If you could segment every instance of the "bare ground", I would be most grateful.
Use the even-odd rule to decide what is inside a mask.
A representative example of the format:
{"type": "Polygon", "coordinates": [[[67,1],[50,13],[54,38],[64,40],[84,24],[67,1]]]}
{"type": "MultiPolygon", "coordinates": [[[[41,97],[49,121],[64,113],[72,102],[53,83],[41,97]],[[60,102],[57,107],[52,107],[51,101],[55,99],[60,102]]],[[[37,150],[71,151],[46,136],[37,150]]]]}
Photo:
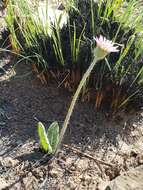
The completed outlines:
{"type": "Polygon", "coordinates": [[[102,111],[98,112],[94,109],[94,105],[78,102],[71,120],[70,126],[67,132],[64,140],[64,144],[57,158],[46,155],[39,150],[36,125],[38,120],[43,122],[47,127],[53,121],[57,120],[61,127],[71,100],[71,94],[62,89],[58,88],[56,82],[46,85],[42,85],[35,76],[31,72],[31,66],[22,63],[13,70],[10,64],[4,66],[5,71],[1,69],[0,82],[0,168],[0,189],[25,190],[42,189],[54,190],[66,189],[93,190],[97,189],[102,190],[107,183],[124,172],[143,164],[143,156],[142,152],[143,148],[143,113],[129,114],[120,113],[116,118],[112,119],[107,114],[102,111]]]}

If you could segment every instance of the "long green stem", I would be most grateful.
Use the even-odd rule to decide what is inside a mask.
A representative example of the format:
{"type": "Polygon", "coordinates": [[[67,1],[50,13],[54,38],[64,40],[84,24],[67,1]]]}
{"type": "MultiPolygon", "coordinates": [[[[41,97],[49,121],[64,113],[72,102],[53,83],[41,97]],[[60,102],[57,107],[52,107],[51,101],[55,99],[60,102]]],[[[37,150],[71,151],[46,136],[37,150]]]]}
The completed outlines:
{"type": "Polygon", "coordinates": [[[94,67],[96,63],[99,59],[96,57],[95,57],[92,62],[91,64],[83,76],[82,80],[81,80],[79,85],[74,95],[71,103],[67,114],[62,128],[61,130],[59,143],[57,148],[56,155],[60,147],[65,133],[68,126],[69,122],[70,119],[75,106],[77,100],[79,96],[83,86],[84,86],[85,83],[90,74],[94,67]]]}

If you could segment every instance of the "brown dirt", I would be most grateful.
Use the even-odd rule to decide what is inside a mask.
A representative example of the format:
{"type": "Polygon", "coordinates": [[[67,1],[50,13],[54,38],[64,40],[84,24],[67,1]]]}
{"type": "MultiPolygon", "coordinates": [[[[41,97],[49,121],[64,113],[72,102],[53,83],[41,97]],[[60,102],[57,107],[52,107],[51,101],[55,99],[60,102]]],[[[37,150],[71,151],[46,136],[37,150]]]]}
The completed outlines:
{"type": "Polygon", "coordinates": [[[32,74],[30,65],[24,63],[18,64],[14,70],[12,65],[15,65],[15,60],[12,61],[10,56],[6,55],[0,57],[0,131],[0,190],[55,190],[76,190],[103,190],[107,183],[124,172],[143,164],[143,113],[141,112],[136,114],[128,115],[120,112],[114,119],[111,119],[108,114],[103,111],[98,112],[94,109],[94,105],[86,103],[78,102],[74,111],[71,122],[65,137],[62,149],[57,157],[51,157],[41,152],[39,148],[36,125],[38,120],[42,121],[47,126],[55,120],[57,120],[61,127],[71,100],[71,94],[62,89],[56,87],[58,86],[55,81],[50,84],[42,85],[35,75],[32,74]],[[97,162],[95,158],[104,162],[97,162]],[[73,151],[73,147],[78,150],[73,151]],[[10,64],[7,63],[10,58],[10,64]]]}
{"type": "Polygon", "coordinates": [[[58,88],[56,82],[46,85],[42,85],[38,79],[31,73],[31,67],[22,62],[13,70],[10,64],[4,66],[5,71],[1,70],[0,81],[0,156],[0,189],[21,190],[30,190],[37,189],[44,190],[77,189],[102,190],[105,184],[118,176],[123,172],[142,164],[143,164],[143,156],[142,152],[143,148],[143,112],[132,115],[127,115],[120,113],[114,120],[109,117],[107,113],[95,111],[93,105],[86,103],[78,102],[71,120],[70,126],[65,136],[64,143],[68,146],[63,146],[57,158],[52,158],[40,152],[38,142],[36,125],[38,120],[43,122],[47,127],[53,121],[57,120],[61,127],[71,100],[71,94],[62,89],[58,88]],[[90,155],[90,159],[83,154],[79,154],[78,151],[73,151],[72,147],[90,155]],[[96,161],[91,157],[107,162],[102,164],[96,161]],[[111,167],[106,165],[106,163],[114,165],[111,167]]]}

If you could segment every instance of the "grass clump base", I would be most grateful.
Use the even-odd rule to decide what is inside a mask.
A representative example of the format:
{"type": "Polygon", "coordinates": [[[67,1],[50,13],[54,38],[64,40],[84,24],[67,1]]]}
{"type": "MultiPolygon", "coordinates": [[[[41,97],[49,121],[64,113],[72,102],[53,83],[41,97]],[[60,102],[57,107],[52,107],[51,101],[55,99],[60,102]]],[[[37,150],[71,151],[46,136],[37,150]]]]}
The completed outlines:
{"type": "Polygon", "coordinates": [[[96,1],[90,0],[91,1],[84,0],[84,2],[80,0],[69,2],[62,2],[53,9],[48,0],[41,6],[40,1],[34,1],[31,9],[30,1],[26,0],[22,3],[18,0],[14,1],[10,0],[8,6],[8,14],[5,19],[10,33],[10,40],[13,51],[17,52],[30,60],[34,71],[36,72],[42,83],[46,83],[53,78],[58,82],[58,86],[63,86],[71,91],[75,91],[84,73],[93,60],[94,50],[96,44],[94,38],[97,36],[102,35],[111,40],[120,44],[121,51],[116,54],[111,54],[103,60],[98,62],[82,89],[82,101],[87,101],[94,102],[95,108],[99,109],[102,105],[112,112],[115,112],[121,109],[126,109],[130,107],[130,105],[134,105],[138,108],[142,106],[143,92],[143,69],[141,56],[143,47],[142,40],[143,31],[142,14],[143,7],[141,2],[133,0],[129,1],[112,1],[108,0],[104,1],[100,0],[96,1]],[[49,16],[50,10],[53,14],[52,20],[49,16]],[[35,10],[38,10],[36,16],[35,14],[35,10]],[[135,14],[137,19],[133,19],[135,14]]]}

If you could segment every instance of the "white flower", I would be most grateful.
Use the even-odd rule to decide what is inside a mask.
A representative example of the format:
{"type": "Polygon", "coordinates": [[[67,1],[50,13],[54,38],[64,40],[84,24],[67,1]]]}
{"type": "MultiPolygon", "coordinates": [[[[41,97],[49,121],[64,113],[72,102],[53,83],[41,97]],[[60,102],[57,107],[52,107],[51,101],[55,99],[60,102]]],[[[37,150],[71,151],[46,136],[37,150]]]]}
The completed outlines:
{"type": "Polygon", "coordinates": [[[112,52],[116,52],[120,51],[118,49],[118,45],[117,47],[116,43],[112,42],[113,41],[108,40],[104,37],[101,35],[100,35],[99,39],[97,36],[95,39],[96,43],[95,56],[99,57],[98,58],[98,59],[102,59],[112,52]]]}
{"type": "Polygon", "coordinates": [[[114,43],[113,42],[108,40],[104,37],[103,37],[101,34],[99,38],[96,37],[95,39],[98,47],[99,47],[108,53],[112,52],[116,52],[120,51],[116,48],[118,48],[118,46],[113,46],[116,44],[114,43]]]}

